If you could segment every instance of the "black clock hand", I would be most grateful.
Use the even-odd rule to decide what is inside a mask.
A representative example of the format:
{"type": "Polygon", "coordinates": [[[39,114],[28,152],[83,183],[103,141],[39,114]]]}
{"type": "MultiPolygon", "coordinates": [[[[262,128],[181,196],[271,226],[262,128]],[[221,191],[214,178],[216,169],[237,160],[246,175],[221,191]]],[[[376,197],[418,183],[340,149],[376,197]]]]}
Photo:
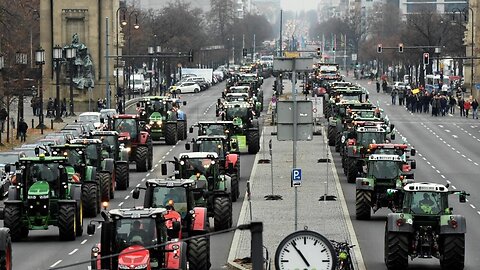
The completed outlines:
{"type": "Polygon", "coordinates": [[[310,265],[301,251],[296,247],[296,243],[294,242],[292,242],[292,244],[294,248],[301,257],[307,266],[310,267],[310,265]]]}

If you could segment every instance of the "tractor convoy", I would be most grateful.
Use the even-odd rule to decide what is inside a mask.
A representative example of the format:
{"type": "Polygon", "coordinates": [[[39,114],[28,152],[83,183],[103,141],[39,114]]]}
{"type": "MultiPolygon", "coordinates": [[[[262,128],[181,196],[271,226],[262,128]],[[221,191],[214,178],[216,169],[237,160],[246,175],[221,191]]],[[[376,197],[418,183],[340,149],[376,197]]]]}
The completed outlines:
{"type": "Polygon", "coordinates": [[[348,183],[355,183],[355,214],[357,220],[369,220],[372,214],[383,208],[390,208],[385,228],[385,238],[384,259],[388,270],[407,269],[409,260],[417,258],[439,258],[442,269],[463,269],[465,258],[465,242],[466,222],[463,216],[453,214],[449,202],[449,194],[459,195],[460,202],[465,202],[468,195],[465,191],[449,191],[448,186],[432,183],[416,183],[413,171],[417,167],[414,158],[416,150],[405,143],[395,143],[395,127],[381,109],[370,102],[368,98],[368,92],[363,88],[351,83],[321,79],[323,72],[334,67],[326,66],[318,70],[316,78],[322,81],[322,86],[325,90],[323,106],[325,116],[328,121],[327,137],[329,145],[340,154],[342,167],[348,183]]]}

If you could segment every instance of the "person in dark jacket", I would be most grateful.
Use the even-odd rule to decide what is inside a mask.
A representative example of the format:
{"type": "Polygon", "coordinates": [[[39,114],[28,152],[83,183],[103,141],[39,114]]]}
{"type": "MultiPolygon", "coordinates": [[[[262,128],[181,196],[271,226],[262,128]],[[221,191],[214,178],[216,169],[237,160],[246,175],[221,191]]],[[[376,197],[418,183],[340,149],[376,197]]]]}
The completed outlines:
{"type": "Polygon", "coordinates": [[[474,119],[478,119],[478,106],[479,104],[477,100],[475,99],[474,98],[471,104],[472,114],[472,118],[474,119]]]}
{"type": "Polygon", "coordinates": [[[21,118],[19,123],[18,124],[18,129],[19,135],[21,142],[25,142],[26,138],[26,134],[28,129],[28,125],[27,124],[24,120],[25,119],[21,118]]]}
{"type": "Polygon", "coordinates": [[[448,103],[446,97],[442,95],[440,98],[440,103],[441,115],[444,116],[446,115],[447,107],[448,103]]]}
{"type": "Polygon", "coordinates": [[[465,116],[465,112],[464,105],[465,101],[464,101],[463,97],[460,97],[459,102],[458,100],[458,105],[460,109],[460,115],[461,117],[465,116]]]}
{"type": "Polygon", "coordinates": [[[449,99],[450,113],[453,114],[455,113],[455,108],[457,101],[456,103],[456,99],[452,94],[449,99]]]}

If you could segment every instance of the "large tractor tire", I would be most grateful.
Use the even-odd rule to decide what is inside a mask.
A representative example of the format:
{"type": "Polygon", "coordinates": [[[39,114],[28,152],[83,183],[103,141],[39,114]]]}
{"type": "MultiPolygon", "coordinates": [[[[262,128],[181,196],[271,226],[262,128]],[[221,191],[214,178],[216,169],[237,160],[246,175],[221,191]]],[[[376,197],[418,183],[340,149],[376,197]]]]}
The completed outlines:
{"type": "Polygon", "coordinates": [[[247,136],[248,152],[250,154],[255,154],[259,152],[260,146],[260,138],[259,131],[257,130],[253,131],[249,131],[247,136]]]}
{"type": "Polygon", "coordinates": [[[208,237],[200,237],[202,238],[197,238],[189,240],[188,247],[188,253],[189,269],[194,270],[209,270],[211,265],[210,260],[210,241],[208,237]]]}
{"type": "Polygon", "coordinates": [[[234,175],[231,175],[231,184],[232,188],[231,193],[231,198],[232,202],[236,202],[239,196],[239,180],[236,174],[232,174],[234,175]]]}
{"type": "Polygon", "coordinates": [[[10,233],[9,235],[8,229],[4,228],[0,228],[0,237],[3,241],[4,242],[0,244],[3,248],[0,252],[0,270],[11,270],[12,268],[12,247],[10,233]]]}
{"type": "Polygon", "coordinates": [[[110,177],[108,173],[98,173],[97,175],[100,186],[101,200],[102,202],[106,202],[110,201],[111,195],[110,193],[111,189],[110,184],[111,186],[111,181],[110,177]]]}
{"type": "Polygon", "coordinates": [[[153,167],[153,145],[150,135],[148,139],[147,138],[148,154],[148,168],[146,169],[151,170],[153,167]]]}
{"type": "Polygon", "coordinates": [[[96,217],[96,216],[98,212],[98,203],[100,199],[97,197],[98,193],[97,184],[95,183],[87,182],[82,185],[82,200],[84,212],[87,217],[96,217]]]}
{"type": "Polygon", "coordinates": [[[367,190],[358,190],[357,188],[356,193],[356,219],[359,220],[369,220],[371,216],[371,210],[372,192],[367,190]]]}
{"type": "Polygon", "coordinates": [[[28,236],[28,229],[23,226],[22,218],[21,207],[20,205],[13,205],[7,204],[5,205],[4,214],[4,227],[6,227],[10,229],[10,233],[12,241],[16,242],[21,240],[26,237],[25,232],[26,229],[27,233],[28,236]]]}
{"type": "Polygon", "coordinates": [[[177,124],[177,136],[178,140],[185,140],[186,138],[184,131],[185,131],[185,124],[187,124],[183,121],[178,121],[177,124]]]}
{"type": "Polygon", "coordinates": [[[78,205],[78,209],[76,209],[76,219],[75,217],[76,223],[76,236],[78,237],[83,235],[83,207],[82,203],[79,203],[78,205]]]}
{"type": "Polygon", "coordinates": [[[168,145],[174,145],[177,143],[178,139],[177,124],[175,123],[167,123],[165,127],[165,135],[164,133],[165,139],[165,143],[168,145]]]}
{"type": "Polygon", "coordinates": [[[71,241],[75,240],[76,236],[76,215],[75,206],[72,204],[59,204],[58,221],[59,237],[61,241],[71,241]]]}
{"type": "Polygon", "coordinates": [[[447,270],[453,269],[454,270],[460,270],[464,269],[465,259],[465,238],[464,234],[454,234],[442,236],[443,240],[443,253],[440,258],[440,262],[442,269],[447,270]]]}
{"type": "Polygon", "coordinates": [[[336,127],[330,127],[329,125],[328,138],[328,145],[331,146],[335,146],[336,131],[337,130],[336,127]]]}
{"type": "Polygon", "coordinates": [[[342,136],[342,133],[337,132],[337,134],[335,136],[335,150],[336,152],[340,152],[342,144],[341,140],[342,136]]]}
{"type": "Polygon", "coordinates": [[[214,200],[214,227],[215,231],[221,231],[219,230],[229,229],[232,225],[232,205],[229,197],[216,197],[214,200]]]}
{"type": "Polygon", "coordinates": [[[116,186],[118,190],[125,190],[128,188],[129,184],[129,164],[127,163],[117,163],[116,168],[116,173],[115,171],[116,177],[116,186]]]}
{"type": "Polygon", "coordinates": [[[386,230],[385,237],[385,244],[384,259],[388,270],[403,270],[408,268],[408,252],[409,248],[408,234],[404,233],[392,232],[387,232],[386,230]]]}
{"type": "Polygon", "coordinates": [[[358,171],[357,173],[357,171],[356,160],[350,158],[348,162],[347,175],[347,182],[350,183],[355,183],[358,171]]]}
{"type": "Polygon", "coordinates": [[[135,157],[136,171],[139,172],[146,172],[148,167],[148,147],[146,146],[138,146],[136,149],[135,153],[135,157]]]}

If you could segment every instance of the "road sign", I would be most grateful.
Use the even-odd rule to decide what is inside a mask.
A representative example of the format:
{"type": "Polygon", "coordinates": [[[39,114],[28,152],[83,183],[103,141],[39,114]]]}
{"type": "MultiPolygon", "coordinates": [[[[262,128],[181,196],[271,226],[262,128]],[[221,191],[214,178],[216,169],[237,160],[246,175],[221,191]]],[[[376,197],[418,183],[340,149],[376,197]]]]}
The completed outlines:
{"type": "Polygon", "coordinates": [[[301,186],[302,177],[302,173],[300,168],[294,168],[292,169],[291,178],[291,186],[294,187],[301,186]]]}
{"type": "Polygon", "coordinates": [[[352,57],[352,61],[357,61],[357,54],[352,54],[351,59],[352,57]]]}
{"type": "Polygon", "coordinates": [[[300,56],[300,52],[284,52],[284,57],[289,58],[299,58],[300,56]]]}

